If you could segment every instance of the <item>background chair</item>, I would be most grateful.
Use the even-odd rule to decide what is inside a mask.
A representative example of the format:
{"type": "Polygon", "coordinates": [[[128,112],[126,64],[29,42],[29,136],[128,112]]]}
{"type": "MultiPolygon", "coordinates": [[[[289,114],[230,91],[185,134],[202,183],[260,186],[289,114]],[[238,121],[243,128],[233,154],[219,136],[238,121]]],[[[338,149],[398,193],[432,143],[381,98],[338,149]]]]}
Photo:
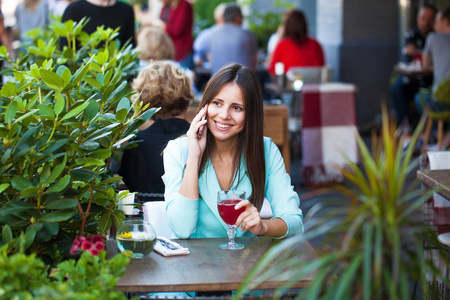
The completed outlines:
{"type": "Polygon", "coordinates": [[[427,150],[427,146],[431,131],[433,121],[438,121],[438,132],[437,136],[438,142],[438,150],[441,151],[443,146],[444,132],[444,122],[450,122],[450,77],[439,84],[438,88],[436,90],[433,94],[433,96],[438,102],[436,106],[439,110],[432,106],[429,109],[427,117],[428,119],[427,124],[425,130],[421,154],[425,154],[427,150]],[[439,107],[444,107],[447,106],[449,108],[444,110],[439,107]]]}

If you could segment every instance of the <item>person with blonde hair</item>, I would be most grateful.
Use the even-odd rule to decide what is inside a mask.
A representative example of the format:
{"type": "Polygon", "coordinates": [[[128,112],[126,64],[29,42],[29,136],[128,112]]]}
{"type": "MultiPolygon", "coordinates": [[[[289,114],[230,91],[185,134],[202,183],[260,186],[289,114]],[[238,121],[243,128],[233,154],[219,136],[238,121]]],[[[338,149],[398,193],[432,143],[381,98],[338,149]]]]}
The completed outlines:
{"type": "Polygon", "coordinates": [[[170,37],[160,28],[152,26],[145,26],[140,29],[137,34],[137,49],[140,53],[139,57],[141,61],[141,67],[142,65],[146,66],[152,60],[166,60],[173,61],[175,56],[175,49],[172,41],[170,37]]]}
{"type": "Polygon", "coordinates": [[[148,108],[158,107],[162,108],[151,119],[140,127],[136,138],[141,141],[137,147],[124,151],[119,171],[127,187],[131,192],[152,193],[164,193],[164,185],[161,178],[164,172],[163,166],[162,153],[168,142],[186,133],[190,125],[186,120],[186,111],[193,98],[193,93],[191,89],[191,81],[182,69],[177,68],[170,63],[161,61],[151,61],[139,74],[132,84],[133,89],[137,91],[140,96],[136,101],[141,101],[143,105],[150,104],[148,108]]]}
{"type": "Polygon", "coordinates": [[[26,37],[27,32],[31,30],[39,27],[43,30],[47,28],[50,22],[49,17],[49,9],[46,0],[24,0],[24,2],[18,4],[15,11],[16,25],[15,30],[19,32],[21,41],[24,42],[30,41],[30,38],[26,37]]]}
{"type": "Polygon", "coordinates": [[[195,84],[196,79],[194,73],[188,68],[184,67],[178,62],[174,60],[175,54],[175,48],[171,38],[163,29],[153,26],[145,26],[140,29],[137,35],[137,48],[140,52],[139,59],[140,57],[140,71],[153,60],[164,61],[170,63],[175,67],[184,69],[185,74],[190,78],[192,84],[192,88],[195,94],[197,91],[195,84]]]}

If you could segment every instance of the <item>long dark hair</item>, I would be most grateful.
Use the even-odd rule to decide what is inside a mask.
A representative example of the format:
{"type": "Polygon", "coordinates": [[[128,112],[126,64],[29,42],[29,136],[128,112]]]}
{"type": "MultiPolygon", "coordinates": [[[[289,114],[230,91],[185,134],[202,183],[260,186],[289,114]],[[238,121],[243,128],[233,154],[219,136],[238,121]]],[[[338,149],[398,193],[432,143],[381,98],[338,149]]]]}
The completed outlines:
{"type": "Polygon", "coordinates": [[[306,42],[308,38],[308,27],[306,18],[304,14],[301,10],[297,9],[291,9],[286,12],[283,18],[283,29],[281,38],[287,38],[285,37],[291,38],[299,44],[306,42]]]}
{"type": "MultiPolygon", "coordinates": [[[[252,187],[252,193],[248,200],[260,211],[264,199],[265,181],[265,164],[263,134],[263,102],[262,89],[258,79],[254,72],[250,68],[234,63],[223,67],[213,75],[206,85],[201,102],[199,106],[199,111],[206,104],[210,103],[223,87],[231,83],[235,83],[239,86],[244,100],[245,110],[245,123],[244,128],[239,134],[238,144],[236,154],[234,167],[235,171],[240,169],[240,165],[241,155],[243,155],[246,162],[247,171],[252,187]]],[[[205,151],[202,157],[199,172],[202,172],[213,149],[213,135],[208,131],[205,151]]]]}

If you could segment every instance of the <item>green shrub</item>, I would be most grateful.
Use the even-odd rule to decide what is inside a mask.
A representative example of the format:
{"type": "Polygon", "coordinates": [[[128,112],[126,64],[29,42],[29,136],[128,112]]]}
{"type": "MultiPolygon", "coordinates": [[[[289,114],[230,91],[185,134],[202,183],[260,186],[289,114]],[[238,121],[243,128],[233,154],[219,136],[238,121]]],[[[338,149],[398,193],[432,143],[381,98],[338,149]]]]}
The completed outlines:
{"type": "Polygon", "coordinates": [[[125,295],[121,292],[115,291],[115,287],[120,277],[125,275],[125,265],[129,262],[129,258],[119,254],[108,260],[106,258],[106,251],[102,251],[98,257],[93,256],[88,252],[83,252],[80,258],[76,261],[73,259],[67,260],[57,265],[50,276],[48,268],[43,261],[36,257],[36,254],[27,255],[19,252],[12,255],[8,255],[7,246],[2,246],[0,250],[0,299],[41,299],[45,300],[54,299],[126,299],[125,295]]]}
{"type": "Polygon", "coordinates": [[[17,251],[19,247],[35,253],[49,264],[56,264],[59,260],[69,257],[69,249],[76,235],[104,233],[114,224],[119,225],[124,218],[124,214],[116,208],[117,194],[115,189],[121,178],[115,177],[109,167],[112,157],[123,149],[122,145],[127,142],[126,148],[135,146],[133,140],[138,127],[155,113],[155,108],[142,113],[145,108],[130,101],[133,93],[127,81],[137,74],[138,52],[129,45],[124,45],[121,49],[114,39],[117,34],[115,30],[100,28],[90,35],[82,31],[85,22],[76,23],[69,21],[65,23],[53,22],[48,30],[30,32],[34,43],[24,46],[26,51],[19,53],[15,62],[9,59],[4,46],[0,47],[0,59],[8,60],[12,66],[3,71],[13,79],[0,89],[0,207],[1,243],[9,244],[9,251],[17,251]],[[68,45],[60,49],[58,40],[62,37],[68,38],[68,45]],[[24,243],[20,245],[18,237],[24,233],[24,243]]]}

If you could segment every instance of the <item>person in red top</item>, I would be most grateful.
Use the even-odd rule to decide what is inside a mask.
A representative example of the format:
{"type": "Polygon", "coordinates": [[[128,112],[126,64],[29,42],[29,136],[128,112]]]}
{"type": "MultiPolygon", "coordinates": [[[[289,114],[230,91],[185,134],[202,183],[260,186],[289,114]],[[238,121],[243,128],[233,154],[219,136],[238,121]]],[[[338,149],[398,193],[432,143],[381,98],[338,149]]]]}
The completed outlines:
{"type": "Polygon", "coordinates": [[[287,71],[292,67],[320,67],[325,65],[325,60],[323,51],[321,46],[315,39],[308,37],[308,29],[306,19],[302,11],[298,9],[291,9],[285,13],[283,20],[281,37],[273,53],[269,68],[269,73],[274,74],[275,64],[281,61],[284,65],[284,70],[287,71]]]}
{"type": "Polygon", "coordinates": [[[193,38],[192,34],[194,21],[194,16],[191,4],[185,0],[162,0],[163,6],[160,15],[160,19],[156,20],[153,18],[149,12],[144,12],[139,9],[135,9],[135,13],[140,23],[144,26],[156,26],[162,28],[171,38],[175,47],[175,60],[179,62],[182,66],[190,69],[194,69],[193,54],[193,38]]]}

